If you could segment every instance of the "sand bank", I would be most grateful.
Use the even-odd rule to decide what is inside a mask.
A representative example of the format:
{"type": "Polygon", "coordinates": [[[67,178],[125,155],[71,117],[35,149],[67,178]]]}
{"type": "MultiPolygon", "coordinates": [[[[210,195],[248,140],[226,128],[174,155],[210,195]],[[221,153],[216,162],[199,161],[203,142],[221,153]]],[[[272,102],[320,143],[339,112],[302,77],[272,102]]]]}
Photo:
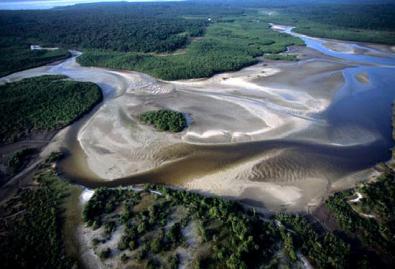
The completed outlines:
{"type": "Polygon", "coordinates": [[[356,75],[356,79],[360,82],[365,84],[369,83],[369,79],[368,74],[364,73],[360,73],[356,75]]]}
{"type": "MultiPolygon", "coordinates": [[[[380,136],[357,126],[347,126],[334,128],[324,115],[344,83],[343,70],[353,65],[342,59],[336,59],[310,48],[293,48],[302,61],[296,62],[264,62],[235,72],[219,74],[211,78],[180,81],[160,81],[142,73],[80,67],[73,58],[60,64],[17,73],[2,80],[14,80],[43,73],[68,75],[74,79],[99,83],[105,94],[105,102],[81,122],[63,135],[65,141],[62,145],[71,151],[71,157],[63,163],[63,171],[76,171],[97,184],[109,186],[148,182],[156,182],[181,185],[185,188],[242,199],[250,203],[263,205],[270,209],[302,210],[317,204],[327,194],[335,179],[340,179],[348,173],[364,167],[365,163],[350,160],[350,156],[364,152],[356,147],[362,143],[375,143],[380,136]],[[162,108],[172,109],[183,112],[188,116],[189,127],[181,133],[160,132],[139,122],[138,117],[142,112],[162,108]]],[[[349,52],[344,46],[332,44],[338,51],[349,52]]],[[[280,27],[283,31],[292,28],[280,27]]]]}

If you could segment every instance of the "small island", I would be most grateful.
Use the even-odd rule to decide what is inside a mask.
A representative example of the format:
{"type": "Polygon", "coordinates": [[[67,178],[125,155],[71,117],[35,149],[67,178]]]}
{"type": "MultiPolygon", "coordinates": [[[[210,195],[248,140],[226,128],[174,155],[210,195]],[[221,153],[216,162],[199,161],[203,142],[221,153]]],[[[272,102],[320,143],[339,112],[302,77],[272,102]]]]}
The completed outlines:
{"type": "Polygon", "coordinates": [[[97,104],[102,100],[102,93],[99,87],[95,83],[74,81],[65,76],[59,75],[46,75],[37,77],[28,78],[15,82],[7,83],[0,86],[0,98],[1,102],[0,111],[0,186],[20,172],[36,159],[41,150],[60,129],[70,124],[88,112],[97,104]]]}
{"type": "Polygon", "coordinates": [[[187,127],[187,122],[185,116],[180,112],[169,110],[160,109],[162,110],[145,112],[140,115],[140,121],[146,124],[153,125],[157,129],[161,131],[180,132],[187,127]]]}
{"type": "Polygon", "coordinates": [[[0,144],[6,143],[10,143],[22,140],[32,135],[45,133],[62,128],[92,109],[96,104],[102,100],[102,94],[100,89],[96,84],[89,82],[84,82],[72,81],[68,77],[59,75],[46,75],[38,77],[29,78],[16,82],[10,83],[0,86],[0,97],[1,101],[0,112],[0,144]]]}

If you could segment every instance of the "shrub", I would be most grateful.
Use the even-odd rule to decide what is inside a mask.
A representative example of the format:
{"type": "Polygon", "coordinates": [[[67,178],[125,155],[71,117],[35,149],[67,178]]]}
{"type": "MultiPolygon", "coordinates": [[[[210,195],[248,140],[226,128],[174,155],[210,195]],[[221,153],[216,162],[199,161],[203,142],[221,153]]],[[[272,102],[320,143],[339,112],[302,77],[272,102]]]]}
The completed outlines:
{"type": "Polygon", "coordinates": [[[160,110],[156,111],[149,111],[144,113],[140,115],[140,120],[144,123],[152,125],[157,129],[163,131],[179,132],[183,130],[183,129],[187,127],[187,123],[185,118],[183,114],[179,112],[168,110],[160,110]]]}
{"type": "Polygon", "coordinates": [[[103,260],[109,258],[111,255],[111,249],[109,248],[105,248],[107,249],[102,250],[99,255],[99,257],[103,260]]]}

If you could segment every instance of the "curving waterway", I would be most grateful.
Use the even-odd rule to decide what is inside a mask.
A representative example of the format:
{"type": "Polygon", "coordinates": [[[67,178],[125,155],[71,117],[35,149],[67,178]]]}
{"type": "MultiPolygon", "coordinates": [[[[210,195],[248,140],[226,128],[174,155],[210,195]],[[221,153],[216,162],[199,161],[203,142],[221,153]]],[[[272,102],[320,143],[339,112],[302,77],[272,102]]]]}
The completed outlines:
{"type": "Polygon", "coordinates": [[[337,131],[343,128],[359,128],[368,131],[361,135],[367,136],[369,131],[376,137],[369,145],[365,145],[366,149],[366,154],[362,158],[383,161],[388,160],[391,155],[389,150],[393,145],[391,117],[392,119],[392,106],[395,95],[395,53],[387,53],[377,49],[361,44],[356,44],[351,42],[337,41],[346,52],[342,51],[338,51],[326,45],[329,42],[325,39],[315,38],[293,32],[294,27],[284,26],[279,26],[277,30],[300,38],[305,42],[306,46],[336,59],[342,60],[351,64],[351,67],[346,68],[342,71],[345,82],[344,86],[338,90],[331,104],[322,115],[329,124],[327,132],[335,135],[337,131]],[[357,74],[364,74],[369,80],[362,82],[357,79],[357,74]]]}
{"type": "MultiPolygon", "coordinates": [[[[281,91],[282,103],[289,102],[286,109],[278,109],[278,104],[270,103],[270,98],[254,93],[234,95],[234,91],[225,94],[213,90],[208,93],[189,89],[178,89],[179,84],[175,84],[177,98],[193,98],[198,95],[218,100],[225,98],[239,98],[238,104],[252,104],[256,106],[267,106],[277,113],[298,120],[288,125],[280,126],[273,135],[269,132],[238,141],[227,141],[222,137],[196,143],[186,135],[178,142],[164,148],[168,152],[156,157],[162,161],[155,166],[108,180],[91,170],[87,154],[90,144],[80,146],[87,136],[96,134],[87,132],[92,125],[90,121],[93,117],[99,118],[103,110],[116,107],[115,98],[119,100],[133,94],[133,90],[155,84],[156,80],[143,74],[95,68],[80,67],[75,60],[79,53],[75,52],[72,58],[57,64],[19,72],[0,79],[0,83],[43,74],[63,74],[77,80],[95,82],[103,89],[105,97],[103,103],[93,111],[70,127],[65,137],[64,149],[69,152],[69,156],[60,164],[59,169],[65,177],[86,187],[115,186],[151,182],[181,185],[189,188],[231,197],[238,197],[248,202],[276,209],[287,208],[300,209],[318,201],[330,191],[331,184],[354,173],[371,167],[380,162],[387,161],[391,156],[390,150],[393,146],[391,121],[392,103],[395,98],[395,55],[389,51],[364,44],[315,38],[293,32],[292,27],[282,26],[272,26],[275,30],[296,36],[304,40],[306,47],[322,55],[312,57],[296,63],[274,64],[276,67],[295,68],[293,72],[297,73],[311,67],[316,57],[321,57],[319,64],[335,64],[341,66],[340,73],[344,82],[340,88],[334,89],[329,104],[325,109],[303,114],[290,108],[296,96],[291,92],[281,91]]],[[[260,78],[255,81],[256,85],[266,86],[271,78],[260,78]]],[[[220,130],[243,124],[229,118],[230,123],[220,130]]],[[[195,108],[196,115],[205,113],[204,109],[195,108]]],[[[102,149],[103,156],[112,148],[102,149]]],[[[319,80],[319,74],[315,74],[314,79],[319,80]]],[[[247,83],[244,91],[249,91],[247,83]]],[[[311,106],[315,106],[314,102],[309,101],[311,106]]],[[[320,85],[312,83],[310,87],[320,85]]],[[[229,136],[229,131],[222,136],[229,136]]],[[[226,118],[218,118],[225,122],[226,118]]]]}

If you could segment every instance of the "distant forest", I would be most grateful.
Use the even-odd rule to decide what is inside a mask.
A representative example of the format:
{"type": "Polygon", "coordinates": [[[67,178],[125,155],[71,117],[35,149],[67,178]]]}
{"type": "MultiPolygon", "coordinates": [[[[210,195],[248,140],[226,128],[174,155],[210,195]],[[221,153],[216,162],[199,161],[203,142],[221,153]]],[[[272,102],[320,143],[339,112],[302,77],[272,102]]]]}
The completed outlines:
{"type": "Polygon", "coordinates": [[[243,11],[239,8],[228,8],[217,5],[206,4],[180,3],[103,3],[99,4],[83,4],[69,7],[50,10],[8,11],[0,11],[0,76],[4,76],[10,73],[37,66],[68,57],[68,52],[62,49],[54,51],[30,51],[30,45],[37,44],[47,47],[55,46],[66,49],[99,49],[108,51],[150,53],[170,52],[185,47],[193,38],[203,35],[209,23],[208,17],[214,21],[224,16],[240,15],[243,11]]]}
{"type": "Polygon", "coordinates": [[[347,5],[318,5],[320,6],[302,7],[293,7],[288,9],[287,13],[295,15],[303,16],[305,19],[334,26],[356,28],[374,30],[389,30],[387,31],[395,30],[395,5],[363,5],[359,6],[347,5]]]}
{"type": "Polygon", "coordinates": [[[313,36],[347,40],[391,44],[395,44],[395,4],[385,4],[347,4],[319,4],[308,0],[298,1],[298,6],[294,0],[284,1],[231,1],[197,1],[158,3],[108,3],[84,4],[47,10],[25,11],[0,11],[0,76],[68,57],[67,49],[77,49],[85,51],[78,63],[89,66],[96,66],[141,71],[166,80],[207,77],[220,72],[237,70],[257,62],[256,58],[265,54],[267,59],[284,60],[295,60],[293,56],[276,55],[286,50],[287,46],[303,44],[295,38],[279,35],[268,29],[268,23],[272,22],[296,26],[296,31],[313,36]],[[30,44],[38,44],[42,46],[56,46],[62,49],[54,51],[30,51],[30,44]]]}
{"type": "Polygon", "coordinates": [[[355,5],[325,4],[320,5],[300,5],[279,7],[271,10],[276,11],[266,18],[267,21],[296,26],[296,31],[305,34],[313,36],[344,40],[378,43],[393,45],[395,44],[395,4],[355,5]]]}
{"type": "Polygon", "coordinates": [[[0,11],[0,47],[8,46],[16,42],[29,43],[39,41],[41,45],[60,46],[71,48],[85,48],[106,49],[124,52],[128,51],[143,52],[168,52],[185,46],[191,37],[202,36],[208,23],[207,17],[241,13],[238,9],[230,10],[217,10],[201,5],[148,3],[144,4],[126,3],[106,3],[102,4],[79,5],[62,9],[35,11],[0,11]],[[204,15],[204,18],[184,18],[183,15],[204,15]]]}

